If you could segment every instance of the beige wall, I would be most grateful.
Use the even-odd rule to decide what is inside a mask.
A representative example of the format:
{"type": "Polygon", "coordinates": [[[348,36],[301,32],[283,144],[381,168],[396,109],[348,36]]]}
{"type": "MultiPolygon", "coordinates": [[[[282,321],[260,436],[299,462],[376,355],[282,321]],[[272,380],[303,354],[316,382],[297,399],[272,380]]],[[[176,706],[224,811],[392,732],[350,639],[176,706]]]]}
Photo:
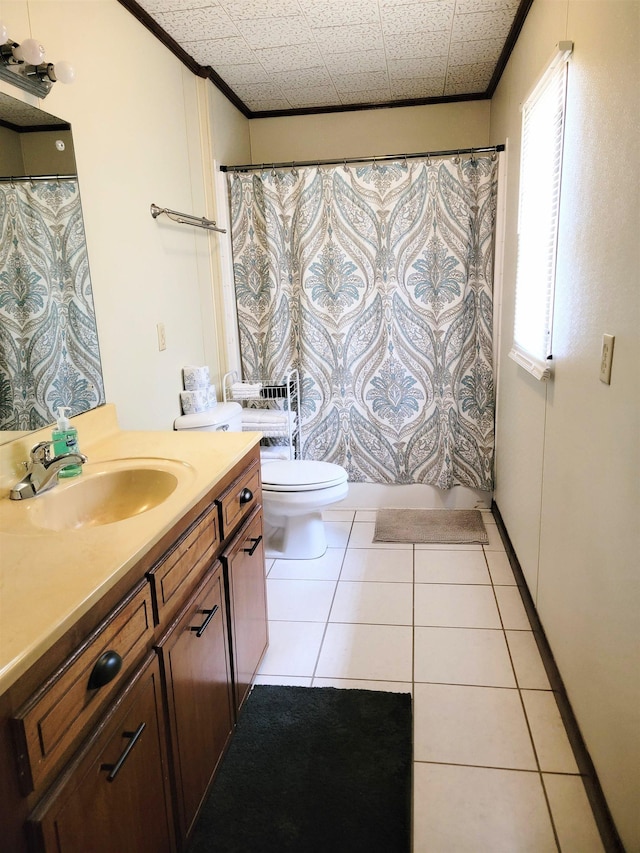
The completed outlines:
{"type": "Polygon", "coordinates": [[[251,121],[251,160],[243,162],[262,163],[298,161],[411,153],[469,147],[481,147],[488,144],[490,107],[490,101],[472,101],[468,102],[390,109],[371,110],[303,116],[256,119],[251,121]]]}
{"type": "Polygon", "coordinates": [[[59,175],[76,173],[76,168],[71,131],[39,131],[19,134],[22,148],[26,175],[43,175],[54,174],[59,175]],[[65,145],[64,151],[59,151],[55,145],[58,140],[62,141],[65,145]]]}
{"type": "Polygon", "coordinates": [[[24,174],[24,166],[22,148],[20,142],[20,134],[14,131],[4,127],[0,127],[0,175],[5,176],[20,175],[24,174]]]}
{"type": "Polygon", "coordinates": [[[520,560],[582,732],[627,851],[640,851],[638,800],[640,760],[640,573],[639,569],[640,471],[640,280],[638,167],[640,51],[638,1],[588,2],[581,0],[535,0],[510,62],[492,102],[491,141],[509,140],[507,218],[497,439],[497,484],[495,497],[520,560]],[[511,344],[515,266],[516,221],[521,102],[562,38],[576,42],[569,75],[553,342],[555,377],[549,384],[537,382],[505,356],[511,344]],[[616,335],[611,386],[598,381],[602,333],[616,335]]]}
{"type": "MultiPolygon", "coordinates": [[[[56,85],[41,106],[72,123],[83,207],[107,399],[116,404],[123,428],[166,429],[178,414],[182,365],[189,363],[209,363],[215,378],[219,371],[214,301],[216,236],[199,229],[171,224],[165,216],[153,221],[149,211],[150,203],[214,218],[215,200],[205,192],[205,175],[210,162],[209,123],[206,94],[211,84],[193,75],[115,0],[24,2],[2,3],[0,10],[12,37],[19,41],[34,35],[43,41],[49,59],[67,58],[76,66],[77,78],[73,86],[56,85]],[[108,72],[100,58],[108,44],[117,44],[118,55],[133,58],[126,62],[110,62],[108,72]],[[166,324],[167,350],[158,351],[156,323],[166,324]]],[[[217,138],[225,138],[226,151],[234,151],[234,140],[238,140],[238,157],[248,155],[248,122],[230,106],[218,116],[217,138]]],[[[37,100],[12,86],[2,91],[37,105],[37,100]]]]}

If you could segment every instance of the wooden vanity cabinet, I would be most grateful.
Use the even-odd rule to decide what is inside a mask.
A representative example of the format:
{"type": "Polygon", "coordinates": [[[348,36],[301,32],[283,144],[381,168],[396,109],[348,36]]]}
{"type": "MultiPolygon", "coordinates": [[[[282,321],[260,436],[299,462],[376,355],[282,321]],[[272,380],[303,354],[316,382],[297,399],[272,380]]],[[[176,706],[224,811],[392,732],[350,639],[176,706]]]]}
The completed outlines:
{"type": "Polygon", "coordinates": [[[158,651],[163,666],[170,724],[180,839],[188,836],[221,757],[231,736],[234,722],[227,631],[226,609],[221,564],[217,562],[159,644],[158,651]]]}
{"type": "Polygon", "coordinates": [[[0,697],[0,850],[18,853],[172,853],[183,849],[236,723],[236,710],[243,701],[267,643],[267,629],[259,457],[256,445],[178,522],[0,697]],[[96,687],[92,680],[98,661],[120,659],[118,672],[96,687]]]}
{"type": "Polygon", "coordinates": [[[230,641],[234,681],[235,706],[239,710],[247,695],[260,662],[268,646],[268,630],[266,596],[266,583],[264,567],[263,523],[261,507],[257,507],[224,552],[222,558],[225,571],[225,582],[228,600],[230,641]]]}

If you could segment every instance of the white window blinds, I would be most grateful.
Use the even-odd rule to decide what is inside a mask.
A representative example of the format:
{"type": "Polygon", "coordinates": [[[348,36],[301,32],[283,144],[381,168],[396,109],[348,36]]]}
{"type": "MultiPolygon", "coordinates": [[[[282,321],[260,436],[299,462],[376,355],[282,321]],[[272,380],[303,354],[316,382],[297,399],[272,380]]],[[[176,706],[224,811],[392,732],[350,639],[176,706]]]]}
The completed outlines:
{"type": "Polygon", "coordinates": [[[548,379],[551,374],[550,365],[558,222],[561,180],[567,69],[566,61],[573,46],[571,42],[561,42],[558,46],[558,53],[545,73],[525,102],[523,108],[520,175],[515,319],[513,346],[509,356],[539,379],[548,379]]]}

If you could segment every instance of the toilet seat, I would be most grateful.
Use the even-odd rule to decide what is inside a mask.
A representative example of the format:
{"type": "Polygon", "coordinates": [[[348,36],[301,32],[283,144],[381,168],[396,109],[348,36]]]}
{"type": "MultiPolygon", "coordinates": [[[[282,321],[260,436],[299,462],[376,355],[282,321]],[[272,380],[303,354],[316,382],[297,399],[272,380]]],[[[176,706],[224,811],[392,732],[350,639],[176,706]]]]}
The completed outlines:
{"type": "Polygon", "coordinates": [[[340,466],[333,463],[318,461],[296,460],[271,460],[262,462],[262,479],[263,491],[276,492],[301,492],[332,488],[347,481],[347,472],[340,466]]]}

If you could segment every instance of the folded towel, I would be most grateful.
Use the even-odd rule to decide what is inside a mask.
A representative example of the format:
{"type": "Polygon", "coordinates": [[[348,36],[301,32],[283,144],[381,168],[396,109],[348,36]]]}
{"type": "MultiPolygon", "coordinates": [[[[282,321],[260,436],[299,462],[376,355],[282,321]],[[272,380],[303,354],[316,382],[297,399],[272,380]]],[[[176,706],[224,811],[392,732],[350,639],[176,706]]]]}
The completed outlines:
{"type": "Polygon", "coordinates": [[[288,460],[293,457],[288,448],[274,446],[272,447],[260,447],[260,454],[262,460],[288,460]]]}
{"type": "Polygon", "coordinates": [[[286,429],[291,422],[292,429],[295,425],[297,420],[295,412],[291,412],[273,411],[257,409],[244,409],[242,413],[242,420],[243,426],[268,427],[286,429]]]}
{"type": "Polygon", "coordinates": [[[194,391],[204,389],[208,389],[210,385],[210,376],[208,366],[198,366],[188,365],[183,368],[183,382],[185,391],[194,391]]]}
{"type": "Polygon", "coordinates": [[[183,414],[194,414],[207,411],[215,407],[217,403],[214,386],[211,386],[207,389],[200,389],[193,391],[184,391],[180,392],[180,399],[183,414]]]}
{"type": "Polygon", "coordinates": [[[236,382],[231,385],[231,393],[234,399],[247,399],[259,397],[262,386],[262,382],[236,382]]]}

